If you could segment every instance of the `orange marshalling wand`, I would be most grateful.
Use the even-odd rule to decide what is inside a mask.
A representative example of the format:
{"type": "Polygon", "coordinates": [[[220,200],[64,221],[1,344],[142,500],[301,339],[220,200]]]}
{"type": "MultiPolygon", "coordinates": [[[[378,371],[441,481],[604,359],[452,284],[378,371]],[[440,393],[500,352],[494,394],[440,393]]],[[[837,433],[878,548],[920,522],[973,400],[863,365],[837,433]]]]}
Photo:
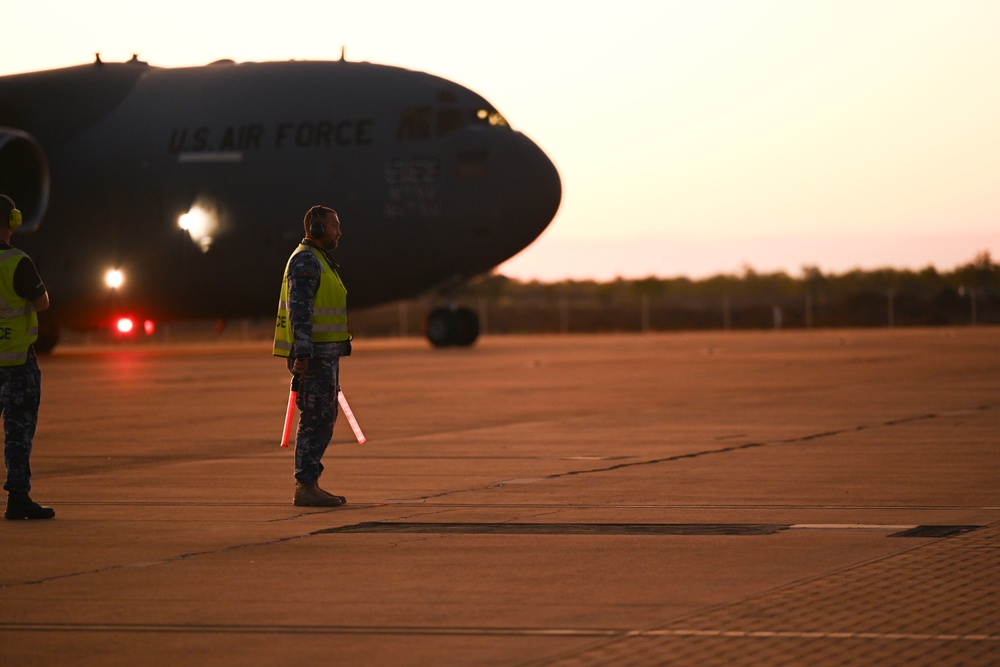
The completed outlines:
{"type": "Polygon", "coordinates": [[[283,432],[280,445],[282,447],[288,447],[296,403],[298,387],[298,377],[293,377],[291,383],[289,397],[284,424],[283,432]]]}

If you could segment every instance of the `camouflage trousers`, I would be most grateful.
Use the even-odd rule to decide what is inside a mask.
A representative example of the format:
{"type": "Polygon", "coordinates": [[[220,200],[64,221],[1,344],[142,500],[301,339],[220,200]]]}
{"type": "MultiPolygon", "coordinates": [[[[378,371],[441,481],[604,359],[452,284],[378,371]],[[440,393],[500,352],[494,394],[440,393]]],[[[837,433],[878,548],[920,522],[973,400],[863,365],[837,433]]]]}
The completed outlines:
{"type": "Polygon", "coordinates": [[[3,489],[7,491],[29,492],[31,485],[30,457],[37,423],[41,393],[41,374],[34,351],[29,349],[27,362],[18,366],[0,366],[0,408],[4,422],[4,434],[5,438],[4,457],[7,475],[3,489]]]}
{"type": "Polygon", "coordinates": [[[327,358],[310,358],[309,370],[300,376],[296,405],[300,412],[296,437],[294,478],[301,483],[316,483],[324,470],[321,460],[332,437],[338,412],[337,396],[339,389],[339,357],[327,358]]]}

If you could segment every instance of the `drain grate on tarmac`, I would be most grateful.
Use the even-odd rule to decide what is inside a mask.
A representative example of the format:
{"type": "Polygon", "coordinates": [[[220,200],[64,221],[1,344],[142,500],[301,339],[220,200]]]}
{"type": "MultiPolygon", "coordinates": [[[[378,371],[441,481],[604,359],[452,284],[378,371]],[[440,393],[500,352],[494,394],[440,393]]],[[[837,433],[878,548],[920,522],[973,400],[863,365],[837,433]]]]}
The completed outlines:
{"type": "Polygon", "coordinates": [[[962,534],[973,531],[981,527],[977,525],[957,525],[953,526],[941,525],[921,525],[911,529],[890,535],[887,537],[907,537],[930,538],[946,538],[962,534]]]}
{"type": "Polygon", "coordinates": [[[322,530],[316,533],[410,533],[433,534],[566,535],[768,535],[787,529],[789,525],[759,524],[627,524],[585,523],[474,523],[392,522],[367,522],[322,530]]]}
{"type": "MultiPolygon", "coordinates": [[[[545,535],[605,535],[616,536],[639,535],[684,536],[756,536],[771,535],[791,528],[793,524],[653,524],[597,523],[523,523],[443,522],[365,522],[315,531],[313,535],[326,534],[360,533],[379,534],[545,535]]],[[[974,530],[980,526],[916,526],[911,529],[893,534],[892,537],[946,538],[974,530]]]]}

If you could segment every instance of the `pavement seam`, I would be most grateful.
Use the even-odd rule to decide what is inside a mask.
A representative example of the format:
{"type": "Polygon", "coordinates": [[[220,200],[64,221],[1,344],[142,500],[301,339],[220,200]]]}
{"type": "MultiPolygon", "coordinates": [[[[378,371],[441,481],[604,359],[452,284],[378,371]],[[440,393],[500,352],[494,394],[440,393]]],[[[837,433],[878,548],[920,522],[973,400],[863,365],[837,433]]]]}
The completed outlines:
{"type": "MultiPolygon", "coordinates": [[[[843,428],[795,437],[766,441],[746,443],[717,449],[712,449],[642,461],[625,462],[606,467],[557,473],[545,476],[544,479],[557,479],[570,476],[608,472],[633,467],[649,465],[695,458],[711,455],[721,454],[761,447],[809,442],[854,432],[901,425],[920,421],[940,418],[956,414],[955,409],[939,413],[929,413],[888,420],[880,423],[843,428]]],[[[967,410],[971,412],[980,412],[992,409],[992,405],[984,404],[967,410]]],[[[502,486],[502,481],[490,487],[502,486]]]]}
{"type": "Polygon", "coordinates": [[[197,552],[184,553],[168,558],[154,561],[122,563],[89,570],[59,574],[39,579],[16,582],[0,583],[0,590],[39,585],[77,577],[100,574],[138,567],[147,567],[157,565],[168,565],[184,560],[207,555],[223,554],[240,549],[275,545],[291,541],[310,537],[312,532],[304,534],[284,537],[272,540],[230,546],[197,552]]]}

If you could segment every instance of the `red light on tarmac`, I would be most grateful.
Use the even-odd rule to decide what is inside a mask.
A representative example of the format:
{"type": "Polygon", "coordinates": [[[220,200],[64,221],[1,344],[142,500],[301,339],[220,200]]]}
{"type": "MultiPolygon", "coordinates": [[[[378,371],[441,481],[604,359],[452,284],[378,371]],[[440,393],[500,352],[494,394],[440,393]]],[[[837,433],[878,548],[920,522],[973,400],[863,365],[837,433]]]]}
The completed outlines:
{"type": "Polygon", "coordinates": [[[152,320],[146,319],[143,324],[144,331],[147,336],[152,336],[155,332],[155,324],[152,320]]]}
{"type": "Polygon", "coordinates": [[[115,327],[120,334],[129,334],[135,329],[135,323],[131,318],[123,317],[117,320],[115,327]]]}

